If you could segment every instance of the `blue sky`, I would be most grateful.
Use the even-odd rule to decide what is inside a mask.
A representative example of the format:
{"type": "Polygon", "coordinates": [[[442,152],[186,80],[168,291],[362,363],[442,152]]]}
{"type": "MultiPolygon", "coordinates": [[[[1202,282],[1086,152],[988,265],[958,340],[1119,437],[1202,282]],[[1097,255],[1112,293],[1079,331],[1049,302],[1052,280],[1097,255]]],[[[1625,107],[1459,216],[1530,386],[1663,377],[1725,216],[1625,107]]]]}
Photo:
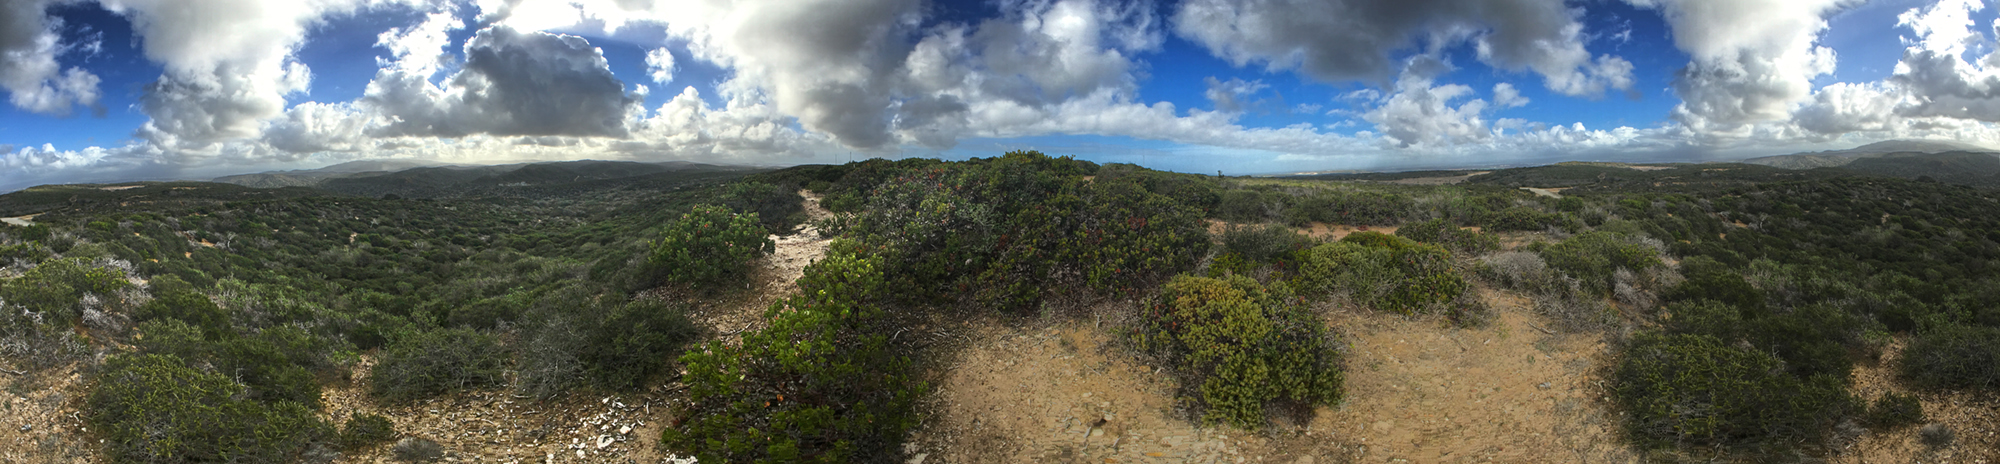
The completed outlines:
{"type": "Polygon", "coordinates": [[[1658,161],[1716,159],[1845,147],[1896,138],[1946,139],[1999,147],[2000,70],[1990,70],[1996,9],[1976,0],[1180,0],[749,0],[334,0],[306,3],[251,0],[19,0],[0,7],[0,94],[0,192],[40,183],[189,178],[271,169],[310,168],[358,159],[409,158],[461,163],[578,159],[680,160],[761,165],[838,162],[858,157],[976,157],[1021,149],[1192,172],[1256,173],[1498,166],[1570,159],[1658,161]]]}

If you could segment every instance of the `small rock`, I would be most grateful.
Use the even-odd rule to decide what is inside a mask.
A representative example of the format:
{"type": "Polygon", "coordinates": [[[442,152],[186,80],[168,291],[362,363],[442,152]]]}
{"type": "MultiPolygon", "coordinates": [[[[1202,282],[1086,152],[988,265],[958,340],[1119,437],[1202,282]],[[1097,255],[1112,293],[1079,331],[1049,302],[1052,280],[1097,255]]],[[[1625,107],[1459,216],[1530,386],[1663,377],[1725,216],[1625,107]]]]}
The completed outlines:
{"type": "Polygon", "coordinates": [[[620,435],[628,434],[634,428],[630,425],[620,426],[619,433],[620,435]]]}
{"type": "Polygon", "coordinates": [[[905,462],[908,464],[923,464],[926,460],[928,456],[928,453],[917,453],[905,462]]]}
{"type": "Polygon", "coordinates": [[[1082,394],[1082,398],[1089,398],[1094,394],[1090,392],[1086,392],[1082,394]]]}
{"type": "Polygon", "coordinates": [[[1537,385],[1538,389],[1547,390],[1552,388],[1550,383],[1544,382],[1537,385]]]}
{"type": "Polygon", "coordinates": [[[20,427],[20,431],[26,433],[24,432],[28,432],[32,431],[33,427],[32,425],[27,425],[25,424],[20,427]]]}
{"type": "Polygon", "coordinates": [[[614,440],[611,436],[607,435],[602,435],[597,438],[596,447],[598,449],[602,449],[610,445],[614,440]]]}
{"type": "Polygon", "coordinates": [[[578,449],[575,453],[578,459],[583,459],[586,455],[584,450],[578,449]]]}

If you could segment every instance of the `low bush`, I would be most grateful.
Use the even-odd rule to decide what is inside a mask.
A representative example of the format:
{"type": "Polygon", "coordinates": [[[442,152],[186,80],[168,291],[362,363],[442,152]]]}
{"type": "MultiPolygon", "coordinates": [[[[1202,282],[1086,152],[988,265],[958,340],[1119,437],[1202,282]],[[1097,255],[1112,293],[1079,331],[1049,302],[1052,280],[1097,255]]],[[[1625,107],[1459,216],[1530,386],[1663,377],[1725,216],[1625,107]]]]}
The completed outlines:
{"type": "Polygon", "coordinates": [[[1890,392],[1885,392],[1874,401],[1867,411],[1865,418],[1867,424],[1873,427],[1885,429],[1902,427],[1922,423],[1925,419],[1921,403],[1915,396],[1890,392]]]}
{"type": "Polygon", "coordinates": [[[1920,387],[1938,389],[1975,389],[2000,393],[2000,328],[1994,328],[1946,323],[1938,323],[1918,332],[1910,344],[1903,351],[1900,366],[1901,375],[1920,387]]]}
{"type": "Polygon", "coordinates": [[[1510,251],[1487,255],[1480,258],[1479,274],[1490,282],[1511,289],[1529,291],[1538,291],[1550,288],[1552,281],[1551,273],[1546,263],[1538,254],[1521,251],[1510,251]]]}
{"type": "Polygon", "coordinates": [[[1305,292],[1319,294],[1345,293],[1353,301],[1379,309],[1407,315],[1428,312],[1458,299],[1469,287],[1455,266],[1450,252],[1436,245],[1417,243],[1409,239],[1372,232],[1357,232],[1338,242],[1319,245],[1306,252],[1299,272],[1298,283],[1305,292]]]}
{"type": "Polygon", "coordinates": [[[1786,373],[1780,359],[1757,350],[1740,348],[1709,335],[1641,333],[1626,348],[1614,374],[1616,398],[1625,409],[1627,429],[1638,443],[1650,447],[1665,447],[1682,444],[1715,445],[1745,450],[1819,440],[1841,421],[1860,410],[1859,401],[1851,397],[1840,379],[1826,374],[1803,379],[1786,373]]]}
{"type": "Polygon", "coordinates": [[[667,225],[660,241],[651,243],[650,263],[659,268],[668,281],[693,284],[719,283],[726,278],[743,275],[749,270],[753,260],[774,250],[776,243],[769,239],[756,213],[738,214],[723,206],[697,205],[678,220],[667,225]]]}
{"type": "Polygon", "coordinates": [[[1230,226],[1221,234],[1222,250],[1253,263],[1276,263],[1290,259],[1294,254],[1310,248],[1314,244],[1311,238],[1297,233],[1291,228],[1277,224],[1268,224],[1260,226],[1230,226]]]}
{"type": "Polygon", "coordinates": [[[1497,237],[1474,230],[1464,229],[1443,218],[1429,220],[1403,224],[1395,233],[1399,236],[1420,242],[1441,245],[1459,254],[1472,255],[1499,250],[1499,242],[1497,237]]]}
{"type": "Polygon", "coordinates": [[[393,424],[384,416],[366,413],[354,413],[342,428],[339,434],[339,441],[342,448],[352,450],[367,448],[391,441],[396,435],[393,424]]]}
{"type": "Polygon", "coordinates": [[[87,400],[91,425],[104,439],[110,459],[121,462],[292,462],[310,445],[333,437],[332,427],[318,419],[306,405],[290,401],[264,402],[242,399],[243,387],[221,373],[205,373],[189,367],[186,362],[172,355],[117,355],[106,361],[87,400]]]}
{"type": "Polygon", "coordinates": [[[1662,250],[1656,243],[1611,232],[1593,231],[1577,235],[1553,244],[1541,247],[1538,251],[1549,267],[1578,280],[1584,290],[1600,295],[1611,295],[1615,285],[1615,270],[1623,268],[1633,272],[1641,272],[1663,264],[1660,256],[1662,250]]]}
{"type": "Polygon", "coordinates": [[[417,330],[404,333],[384,347],[370,374],[370,393],[377,398],[389,401],[409,401],[447,392],[500,384],[507,359],[494,337],[467,329],[443,329],[417,330]]]}
{"type": "Polygon", "coordinates": [[[638,387],[646,380],[664,371],[700,332],[686,316],[683,306],[655,300],[642,300],[620,303],[605,303],[581,287],[551,292],[529,311],[521,342],[517,387],[528,395],[546,399],[575,387],[586,386],[616,391],[638,387]]]}
{"type": "Polygon", "coordinates": [[[1244,275],[1215,278],[1181,276],[1169,281],[1144,310],[1142,325],[1134,334],[1138,345],[1170,361],[1181,378],[1189,398],[1197,398],[1195,406],[1207,423],[1225,423],[1247,430],[1260,429],[1266,422],[1265,411],[1275,405],[1311,406],[1336,404],[1342,397],[1342,375],[1339,352],[1319,318],[1301,308],[1281,283],[1271,291],[1244,275]]]}
{"type": "Polygon", "coordinates": [[[879,307],[885,283],[874,259],[836,252],[808,267],[799,282],[800,292],[768,309],[769,327],[744,334],[740,346],[712,341],[683,355],[689,399],[660,437],[664,448],[708,462],[899,462],[905,433],[916,425],[915,401],[928,387],[914,376],[908,359],[894,353],[878,321],[883,313],[879,307]]]}

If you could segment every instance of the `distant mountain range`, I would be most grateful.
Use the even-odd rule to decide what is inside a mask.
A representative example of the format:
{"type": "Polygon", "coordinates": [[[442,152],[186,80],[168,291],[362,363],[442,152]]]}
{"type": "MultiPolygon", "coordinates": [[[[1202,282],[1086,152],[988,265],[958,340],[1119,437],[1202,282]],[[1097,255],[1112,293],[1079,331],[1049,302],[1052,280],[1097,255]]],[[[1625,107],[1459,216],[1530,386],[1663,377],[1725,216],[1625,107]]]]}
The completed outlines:
{"type": "Polygon", "coordinates": [[[1952,152],[1990,153],[1995,151],[1984,147],[1959,142],[1922,140],[1893,140],[1873,143],[1850,149],[1762,157],[1747,159],[1740,162],[1790,169],[1807,169],[1843,166],[1860,159],[1874,158],[1892,154],[1930,154],[1952,152]]]}
{"type": "Polygon", "coordinates": [[[1945,141],[1895,140],[1873,143],[1850,149],[1753,158],[1741,162],[1797,170],[1833,168],[1866,175],[1918,179],[1928,179],[1949,183],[1987,187],[2000,186],[2000,151],[1965,143],[1945,141]]]}

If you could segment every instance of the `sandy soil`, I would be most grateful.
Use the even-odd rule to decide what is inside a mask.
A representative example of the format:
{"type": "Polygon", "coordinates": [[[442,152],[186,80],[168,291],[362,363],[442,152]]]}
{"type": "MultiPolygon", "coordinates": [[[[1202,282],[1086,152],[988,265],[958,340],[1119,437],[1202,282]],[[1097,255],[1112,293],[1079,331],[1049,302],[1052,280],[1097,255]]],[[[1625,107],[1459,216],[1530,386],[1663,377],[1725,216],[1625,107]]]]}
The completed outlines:
{"type": "Polygon", "coordinates": [[[1059,322],[1009,326],[995,322],[971,323],[963,346],[936,387],[932,418],[913,440],[927,462],[1524,462],[1631,462],[1634,456],[1617,443],[1615,416],[1606,414],[1603,393],[1592,376],[1604,360],[1605,345],[1594,336],[1546,334],[1533,326],[1545,326],[1521,297],[1488,291],[1482,294],[1496,310],[1496,321],[1481,329],[1456,329],[1439,320],[1414,320],[1368,311],[1333,309],[1326,317],[1349,343],[1346,403],[1320,410],[1304,425],[1286,422],[1255,434],[1224,427],[1199,427],[1174,408],[1172,380],[1116,342],[1111,329],[1086,322],[1059,322]]]}
{"type": "Polygon", "coordinates": [[[1329,323],[1348,336],[1351,347],[1348,362],[1348,403],[1313,422],[1314,428],[1347,437],[1358,445],[1358,460],[1400,462],[1634,462],[1636,457],[1618,441],[1616,413],[1607,413],[1606,392],[1593,374],[1607,362],[1605,343],[1595,334],[1549,334],[1540,328],[1549,326],[1522,296],[1481,288],[1481,294],[1495,313],[1492,323],[1476,329],[1457,329],[1438,321],[1410,319],[1363,310],[1337,310],[1328,316],[1329,323]]]}
{"type": "Polygon", "coordinates": [[[1835,451],[1839,454],[1834,460],[1838,462],[1869,463],[2000,463],[2000,398],[1995,395],[1960,392],[1915,392],[1901,385],[1896,379],[1895,363],[1906,340],[1899,340],[1884,351],[1885,355],[1876,363],[1858,365],[1855,373],[1854,394],[1870,402],[1885,392],[1915,393],[1922,403],[1927,423],[1941,424],[1953,431],[1956,438],[1949,446],[1933,448],[1924,444],[1918,434],[1918,426],[1862,434],[1854,443],[1835,451]]]}
{"type": "MultiPolygon", "coordinates": [[[[446,462],[532,463],[559,462],[626,463],[660,463],[670,458],[656,447],[662,425],[654,420],[656,414],[663,415],[674,391],[652,391],[601,396],[572,395],[548,401],[536,401],[499,390],[463,392],[405,405],[380,405],[367,398],[365,380],[371,360],[365,358],[355,368],[355,381],[331,385],[322,390],[326,406],[321,415],[332,423],[342,423],[358,411],[388,416],[400,437],[413,437],[437,441],[445,451],[446,462]]],[[[344,455],[338,462],[395,463],[390,445],[386,444],[344,455]]]]}
{"type": "Polygon", "coordinates": [[[1228,428],[1200,428],[1174,409],[1172,379],[1116,343],[1110,328],[1089,322],[1032,322],[1020,327],[985,320],[954,331],[967,337],[929,399],[934,415],[912,436],[912,446],[923,463],[1041,462],[1060,463],[1309,462],[1346,453],[1339,442],[1305,437],[1302,430],[1259,435],[1228,428]]]}
{"type": "Polygon", "coordinates": [[[1567,187],[1551,188],[1520,187],[1520,189],[1532,192],[1537,195],[1553,198],[1562,198],[1559,192],[1568,188],[1567,187]]]}
{"type": "MultiPolygon", "coordinates": [[[[1372,226],[1335,224],[1319,222],[1314,222],[1305,227],[1293,227],[1294,231],[1314,238],[1329,241],[1341,239],[1356,232],[1369,231],[1393,235],[1400,228],[1395,226],[1372,226]]],[[[1206,219],[1208,231],[1213,235],[1219,236],[1232,226],[1254,225],[1256,224],[1236,224],[1220,220],[1206,219]]]]}
{"type": "Polygon", "coordinates": [[[84,463],[100,461],[97,446],[87,433],[89,429],[78,412],[87,391],[86,384],[73,366],[34,372],[14,371],[10,366],[5,374],[0,374],[0,385],[4,385],[5,393],[0,393],[0,464],[53,463],[84,463]]]}

